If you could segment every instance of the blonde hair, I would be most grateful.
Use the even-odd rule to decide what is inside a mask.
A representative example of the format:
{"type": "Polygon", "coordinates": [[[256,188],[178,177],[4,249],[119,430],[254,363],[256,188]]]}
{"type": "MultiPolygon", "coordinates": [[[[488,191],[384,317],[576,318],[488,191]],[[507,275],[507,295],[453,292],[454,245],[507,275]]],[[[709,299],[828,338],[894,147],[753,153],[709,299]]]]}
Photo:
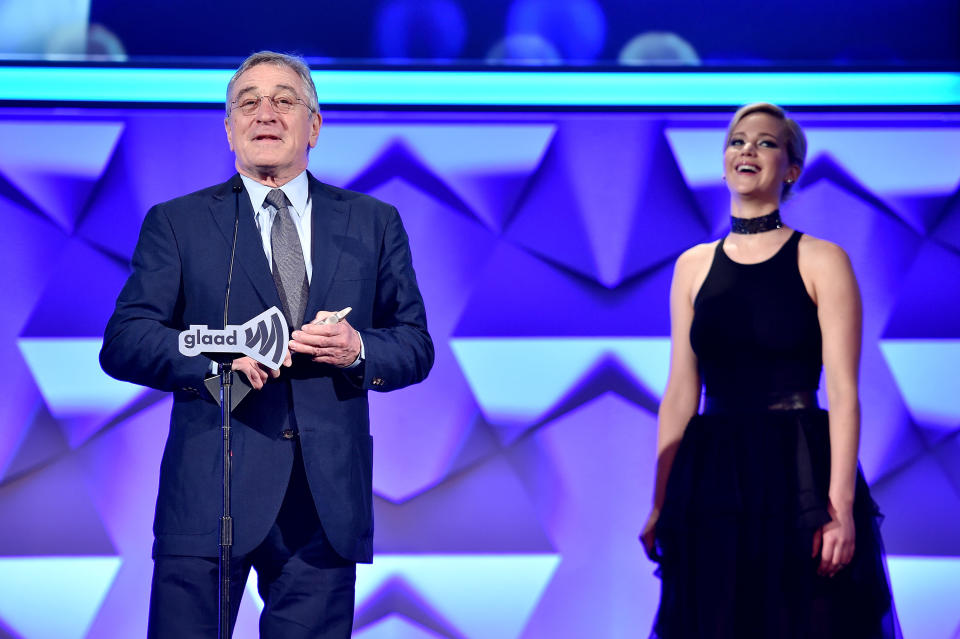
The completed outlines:
{"type": "MultiPolygon", "coordinates": [[[[758,102],[741,106],[733,116],[728,126],[723,147],[728,145],[735,127],[747,116],[754,113],[766,113],[781,121],[783,126],[788,157],[791,164],[803,169],[807,150],[807,143],[805,135],[801,127],[795,120],[788,116],[784,109],[772,103],[758,102]]],[[[781,193],[781,198],[785,198],[792,188],[793,183],[784,183],[781,193]]]]}

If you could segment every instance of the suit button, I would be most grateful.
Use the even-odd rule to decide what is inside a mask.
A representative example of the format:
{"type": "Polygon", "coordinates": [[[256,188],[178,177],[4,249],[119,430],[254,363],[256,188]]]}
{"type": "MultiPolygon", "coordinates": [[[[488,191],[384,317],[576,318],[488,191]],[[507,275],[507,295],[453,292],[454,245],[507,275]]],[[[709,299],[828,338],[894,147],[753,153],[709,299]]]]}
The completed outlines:
{"type": "Polygon", "coordinates": [[[384,381],[381,377],[376,377],[371,380],[372,385],[376,386],[380,386],[384,385],[384,381]]]}
{"type": "Polygon", "coordinates": [[[283,439],[290,440],[296,437],[297,435],[296,431],[289,429],[282,431],[281,436],[283,439]]]}

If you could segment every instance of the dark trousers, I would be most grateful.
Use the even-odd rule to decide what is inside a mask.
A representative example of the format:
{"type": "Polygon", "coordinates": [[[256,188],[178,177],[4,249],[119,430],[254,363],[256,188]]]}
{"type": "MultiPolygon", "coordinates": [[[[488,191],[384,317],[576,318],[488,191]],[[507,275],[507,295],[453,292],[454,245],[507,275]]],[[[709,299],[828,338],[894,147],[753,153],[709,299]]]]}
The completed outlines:
{"type": "MultiPolygon", "coordinates": [[[[296,451],[290,482],[278,517],[263,543],[249,554],[232,558],[231,601],[232,606],[231,631],[235,622],[247,576],[251,567],[257,571],[259,592],[265,604],[260,620],[260,636],[264,639],[349,639],[352,630],[356,572],[355,563],[343,559],[332,549],[320,524],[306,479],[299,444],[295,443],[296,451]]],[[[149,615],[148,639],[213,639],[217,637],[218,605],[218,561],[217,557],[157,556],[155,560],[149,615]]]]}

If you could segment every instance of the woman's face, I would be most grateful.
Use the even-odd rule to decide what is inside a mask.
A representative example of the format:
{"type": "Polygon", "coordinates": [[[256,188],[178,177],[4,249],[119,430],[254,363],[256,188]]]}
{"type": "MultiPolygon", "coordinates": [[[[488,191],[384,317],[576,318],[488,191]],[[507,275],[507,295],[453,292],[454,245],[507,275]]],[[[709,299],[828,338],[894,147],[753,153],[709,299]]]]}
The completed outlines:
{"type": "Polygon", "coordinates": [[[742,118],[734,128],[728,140],[724,155],[724,174],[731,193],[755,199],[768,199],[778,202],[783,185],[786,180],[795,181],[801,169],[790,163],[782,121],[768,113],[754,112],[742,118]]]}

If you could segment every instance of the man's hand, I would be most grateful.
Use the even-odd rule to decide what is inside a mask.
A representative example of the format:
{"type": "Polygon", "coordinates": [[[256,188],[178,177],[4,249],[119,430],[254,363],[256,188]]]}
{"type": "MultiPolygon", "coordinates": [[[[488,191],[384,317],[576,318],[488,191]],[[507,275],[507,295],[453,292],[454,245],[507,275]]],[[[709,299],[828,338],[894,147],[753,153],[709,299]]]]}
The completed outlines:
{"type": "MultiPolygon", "coordinates": [[[[280,369],[274,370],[266,367],[249,357],[245,356],[234,360],[232,366],[234,371],[238,371],[243,373],[253,389],[258,390],[262,389],[269,378],[277,378],[280,374],[280,369]]],[[[287,350],[282,366],[289,367],[292,363],[291,353],[287,350]]]]}
{"type": "Polygon", "coordinates": [[[334,314],[328,311],[320,311],[313,322],[292,333],[289,345],[290,351],[307,355],[315,362],[324,363],[343,368],[351,365],[356,361],[361,349],[361,343],[358,334],[346,320],[331,324],[319,323],[334,314]]]}

